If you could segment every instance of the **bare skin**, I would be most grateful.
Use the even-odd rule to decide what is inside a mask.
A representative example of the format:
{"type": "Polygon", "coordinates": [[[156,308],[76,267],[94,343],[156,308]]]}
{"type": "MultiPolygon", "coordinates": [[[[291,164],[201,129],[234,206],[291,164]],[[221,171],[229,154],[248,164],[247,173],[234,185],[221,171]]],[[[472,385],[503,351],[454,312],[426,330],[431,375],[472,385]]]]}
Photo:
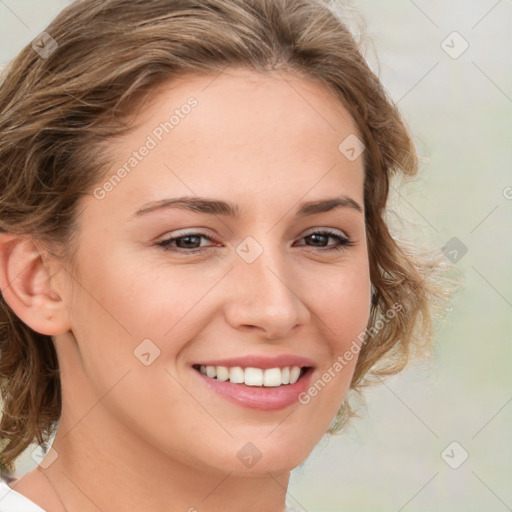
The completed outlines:
{"type": "Polygon", "coordinates": [[[304,357],[313,362],[311,384],[321,378],[366,327],[370,311],[370,283],[364,214],[364,157],[351,161],[337,148],[343,140],[359,132],[344,106],[320,85],[282,72],[270,76],[233,68],[217,76],[188,76],[163,88],[137,116],[138,128],[109,147],[114,163],[99,186],[104,192],[82,198],[76,266],[68,268],[33,244],[5,236],[0,241],[2,289],[12,280],[4,296],[19,317],[35,330],[52,336],[58,353],[63,391],[63,412],[54,445],[57,458],[44,472],[57,489],[58,497],[40,470],[34,470],[11,486],[49,512],[76,510],[83,512],[114,511],[283,512],[290,471],[302,463],[327,430],[348,389],[357,360],[355,356],[306,406],[298,402],[278,410],[259,410],[231,402],[210,389],[192,365],[200,361],[251,355],[304,357]],[[242,214],[239,218],[166,208],[135,216],[147,204],[180,196],[212,198],[239,204],[242,214]],[[126,177],[111,187],[104,184],[151,136],[158,142],[126,177]],[[296,216],[299,203],[342,196],[351,199],[344,206],[305,217],[296,216]],[[192,96],[198,105],[159,141],[153,131],[192,96]],[[250,235],[264,251],[249,265],[235,250],[250,235]],[[177,243],[165,250],[159,242],[200,232],[200,253],[177,243]],[[161,352],[148,367],[133,354],[146,338],[161,352]],[[248,468],[237,454],[250,442],[263,457],[248,468]],[[338,241],[330,235],[310,237],[326,229],[353,242],[335,251],[338,241]]]}

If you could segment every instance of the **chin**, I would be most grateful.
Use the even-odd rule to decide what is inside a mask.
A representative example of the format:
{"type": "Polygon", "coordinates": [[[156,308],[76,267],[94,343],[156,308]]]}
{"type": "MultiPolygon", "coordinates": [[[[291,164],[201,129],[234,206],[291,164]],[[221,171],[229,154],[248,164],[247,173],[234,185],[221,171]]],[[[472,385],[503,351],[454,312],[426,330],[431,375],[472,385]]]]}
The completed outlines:
{"type": "Polygon", "coordinates": [[[301,443],[300,440],[295,440],[291,447],[289,443],[267,443],[266,447],[260,446],[259,448],[254,444],[249,441],[247,443],[236,443],[235,456],[229,455],[225,452],[219,457],[217,469],[227,472],[232,472],[241,476],[260,476],[265,477],[269,474],[289,472],[302,464],[310,454],[313,448],[306,450],[305,443],[301,443]],[[238,448],[239,444],[243,447],[238,448]]]}

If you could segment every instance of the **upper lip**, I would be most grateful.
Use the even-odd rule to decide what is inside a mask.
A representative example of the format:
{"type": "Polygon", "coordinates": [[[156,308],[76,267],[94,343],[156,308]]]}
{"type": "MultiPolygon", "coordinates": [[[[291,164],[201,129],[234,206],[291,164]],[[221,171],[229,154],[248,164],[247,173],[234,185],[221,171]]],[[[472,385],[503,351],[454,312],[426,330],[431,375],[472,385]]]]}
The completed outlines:
{"type": "Polygon", "coordinates": [[[299,356],[282,354],[284,355],[273,356],[251,355],[233,358],[218,359],[198,362],[194,365],[214,366],[237,367],[245,368],[250,367],[265,369],[280,367],[290,367],[294,366],[303,367],[313,367],[314,365],[313,361],[307,358],[299,356]]]}

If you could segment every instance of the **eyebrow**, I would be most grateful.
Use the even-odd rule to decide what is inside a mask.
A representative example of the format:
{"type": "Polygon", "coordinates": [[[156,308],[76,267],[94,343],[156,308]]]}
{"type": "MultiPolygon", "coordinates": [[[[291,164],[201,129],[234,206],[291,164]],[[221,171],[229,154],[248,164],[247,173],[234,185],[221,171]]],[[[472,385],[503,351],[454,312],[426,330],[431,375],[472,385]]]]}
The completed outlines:
{"type": "MultiPolygon", "coordinates": [[[[207,198],[191,197],[184,197],[172,198],[149,202],[135,212],[132,217],[139,217],[149,213],[164,209],[173,208],[181,209],[198,213],[205,214],[221,215],[238,218],[242,216],[242,211],[238,205],[226,201],[207,198]]],[[[363,209],[360,204],[348,196],[342,195],[337,197],[301,203],[296,214],[299,218],[327,212],[340,208],[349,208],[357,211],[363,214],[363,209]]]]}

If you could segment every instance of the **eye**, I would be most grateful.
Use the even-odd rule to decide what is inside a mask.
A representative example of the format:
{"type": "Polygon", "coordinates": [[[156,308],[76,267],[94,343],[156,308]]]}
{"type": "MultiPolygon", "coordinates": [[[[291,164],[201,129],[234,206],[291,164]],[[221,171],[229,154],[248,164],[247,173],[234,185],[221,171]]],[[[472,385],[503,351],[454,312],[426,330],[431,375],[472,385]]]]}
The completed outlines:
{"type": "Polygon", "coordinates": [[[171,251],[193,253],[203,252],[205,246],[201,246],[201,239],[206,239],[212,241],[212,239],[203,233],[186,233],[181,236],[167,239],[160,242],[157,245],[167,251],[171,251]]]}
{"type": "MultiPolygon", "coordinates": [[[[197,232],[189,232],[177,237],[169,238],[155,244],[167,251],[189,254],[194,254],[203,252],[215,246],[213,245],[200,245],[203,240],[213,242],[212,238],[203,233],[197,232]]],[[[321,230],[310,233],[300,240],[308,240],[314,244],[308,247],[318,248],[321,251],[341,250],[354,244],[349,238],[336,232],[328,230],[321,230]],[[329,247],[327,243],[330,238],[337,242],[333,247],[329,247]]]]}
{"type": "Polygon", "coordinates": [[[305,236],[303,240],[309,239],[315,244],[320,244],[312,247],[319,247],[323,251],[337,250],[338,251],[350,246],[354,245],[353,241],[352,241],[347,237],[336,232],[328,230],[323,230],[319,231],[316,231],[305,236]],[[329,244],[323,244],[330,239],[334,239],[338,243],[332,247],[325,247],[329,244]]]}

